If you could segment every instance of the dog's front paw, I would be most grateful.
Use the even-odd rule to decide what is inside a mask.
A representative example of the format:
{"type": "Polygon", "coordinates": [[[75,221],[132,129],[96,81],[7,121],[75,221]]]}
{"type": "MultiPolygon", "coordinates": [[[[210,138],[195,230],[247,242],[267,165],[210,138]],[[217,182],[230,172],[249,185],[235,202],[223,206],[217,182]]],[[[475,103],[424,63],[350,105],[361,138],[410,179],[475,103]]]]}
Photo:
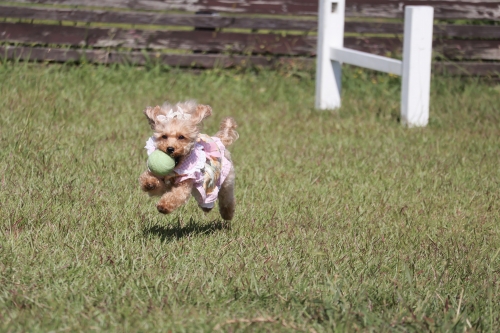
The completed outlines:
{"type": "Polygon", "coordinates": [[[146,192],[149,192],[154,190],[159,187],[159,182],[147,182],[143,184],[141,184],[141,189],[146,192]]]}
{"type": "Polygon", "coordinates": [[[139,180],[140,186],[142,191],[146,192],[150,195],[155,196],[161,196],[166,190],[166,184],[160,179],[156,177],[149,172],[145,172],[140,176],[139,180]]]}
{"type": "Polygon", "coordinates": [[[152,177],[142,177],[141,175],[140,181],[140,185],[142,190],[146,192],[148,192],[152,191],[156,189],[160,186],[160,181],[158,178],[152,177]]]}
{"type": "Polygon", "coordinates": [[[180,207],[187,202],[190,197],[193,182],[191,179],[175,184],[171,184],[167,191],[162,196],[157,204],[157,208],[159,212],[164,214],[168,214],[180,207]]]}
{"type": "Polygon", "coordinates": [[[172,213],[175,208],[168,205],[164,203],[158,203],[157,205],[157,209],[160,213],[164,214],[168,214],[172,213]]]}

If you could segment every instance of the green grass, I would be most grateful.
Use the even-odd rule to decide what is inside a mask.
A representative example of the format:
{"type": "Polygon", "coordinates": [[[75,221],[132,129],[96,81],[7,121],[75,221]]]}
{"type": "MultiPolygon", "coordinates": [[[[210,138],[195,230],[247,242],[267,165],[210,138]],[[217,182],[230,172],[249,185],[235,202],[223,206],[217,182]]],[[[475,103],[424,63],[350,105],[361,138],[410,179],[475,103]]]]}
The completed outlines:
{"type": "Polygon", "coordinates": [[[399,79],[347,68],[344,78],[343,107],[338,111],[319,112],[314,110],[314,81],[311,73],[208,71],[200,74],[157,68],[4,64],[0,68],[0,332],[118,331],[123,332],[295,331],[314,332],[373,331],[416,332],[500,331],[500,87],[470,80],[466,82],[451,78],[432,78],[431,122],[425,129],[406,129],[399,124],[399,79]],[[213,134],[221,118],[232,114],[239,123],[240,138],[231,149],[237,170],[237,214],[229,229],[224,227],[215,211],[205,216],[192,201],[170,217],[157,213],[154,200],[140,192],[137,179],[146,166],[144,144],[151,132],[141,111],[144,106],[192,98],[212,106],[215,114],[206,121],[205,131],[213,134]]]}

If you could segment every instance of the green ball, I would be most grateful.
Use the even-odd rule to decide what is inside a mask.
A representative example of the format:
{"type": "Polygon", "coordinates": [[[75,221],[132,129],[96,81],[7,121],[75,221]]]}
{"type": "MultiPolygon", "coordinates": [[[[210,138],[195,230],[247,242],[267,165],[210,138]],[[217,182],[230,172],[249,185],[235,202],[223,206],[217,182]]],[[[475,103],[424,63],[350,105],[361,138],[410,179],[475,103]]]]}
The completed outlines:
{"type": "Polygon", "coordinates": [[[147,165],[150,171],[158,176],[164,176],[171,172],[175,167],[175,160],[165,153],[160,150],[156,150],[150,154],[148,158],[147,165]]]}

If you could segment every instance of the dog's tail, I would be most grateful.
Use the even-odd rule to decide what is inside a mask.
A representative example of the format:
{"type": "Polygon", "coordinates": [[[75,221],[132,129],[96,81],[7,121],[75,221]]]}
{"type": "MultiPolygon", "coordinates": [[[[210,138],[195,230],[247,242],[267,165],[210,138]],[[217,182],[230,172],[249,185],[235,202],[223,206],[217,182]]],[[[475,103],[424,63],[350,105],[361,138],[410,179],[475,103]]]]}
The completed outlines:
{"type": "Polygon", "coordinates": [[[221,121],[219,129],[215,136],[221,139],[221,141],[225,147],[231,145],[235,141],[238,139],[239,135],[236,131],[237,125],[235,121],[232,117],[226,117],[221,121]]]}

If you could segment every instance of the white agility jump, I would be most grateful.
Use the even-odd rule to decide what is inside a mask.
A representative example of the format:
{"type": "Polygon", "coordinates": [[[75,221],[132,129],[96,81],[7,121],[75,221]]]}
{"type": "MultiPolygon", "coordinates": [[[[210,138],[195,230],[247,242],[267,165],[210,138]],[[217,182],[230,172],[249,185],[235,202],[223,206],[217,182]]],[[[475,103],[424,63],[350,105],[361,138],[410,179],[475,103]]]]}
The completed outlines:
{"type": "Polygon", "coordinates": [[[343,47],[344,29],[345,0],[319,0],[316,87],[316,109],[335,109],[341,106],[341,67],[342,63],[350,64],[379,71],[400,75],[402,79],[401,108],[401,122],[409,127],[426,126],[429,118],[429,107],[433,26],[433,8],[429,6],[409,6],[405,8],[404,22],[403,55],[402,61],[349,49],[343,47]]]}

